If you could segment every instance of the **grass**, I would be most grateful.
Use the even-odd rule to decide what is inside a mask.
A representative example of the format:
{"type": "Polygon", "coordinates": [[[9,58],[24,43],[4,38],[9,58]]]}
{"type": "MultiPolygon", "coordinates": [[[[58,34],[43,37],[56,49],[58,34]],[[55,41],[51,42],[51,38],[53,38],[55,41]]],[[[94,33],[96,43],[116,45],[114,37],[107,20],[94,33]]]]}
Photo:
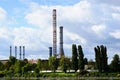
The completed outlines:
{"type": "Polygon", "coordinates": [[[75,77],[76,75],[76,73],[69,73],[57,72],[53,73],[55,72],[51,72],[49,73],[41,73],[41,76],[44,77],[75,77]]]}

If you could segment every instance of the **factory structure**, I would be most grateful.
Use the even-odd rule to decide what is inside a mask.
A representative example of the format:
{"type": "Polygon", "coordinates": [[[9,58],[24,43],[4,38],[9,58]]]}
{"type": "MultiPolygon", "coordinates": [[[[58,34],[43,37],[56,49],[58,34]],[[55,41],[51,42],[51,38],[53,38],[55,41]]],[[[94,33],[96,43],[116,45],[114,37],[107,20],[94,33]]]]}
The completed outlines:
{"type": "MultiPolygon", "coordinates": [[[[19,56],[19,60],[24,60],[25,58],[25,46],[19,46],[18,48],[19,50],[18,50],[17,49],[17,45],[16,47],[15,45],[14,50],[15,55],[14,55],[17,60],[17,54],[18,52],[19,51],[19,56]]],[[[12,52],[13,49],[11,45],[10,47],[10,56],[14,56],[12,54],[13,50],[12,52]]]]}
{"type": "Polygon", "coordinates": [[[59,37],[60,41],[59,39],[59,52],[57,52],[57,20],[56,9],[53,9],[53,47],[49,47],[49,56],[53,56],[52,55],[56,57],[60,57],[64,55],[63,42],[63,26],[60,26],[59,29],[60,30],[59,33],[60,31],[59,37]]]}
{"type": "MultiPolygon", "coordinates": [[[[52,47],[49,47],[49,57],[53,56],[55,57],[62,58],[60,57],[64,55],[63,42],[63,26],[60,26],[59,29],[59,52],[57,52],[57,20],[56,9],[53,9],[53,15],[52,13],[53,21],[53,40],[52,47]]],[[[10,46],[10,56],[14,56],[16,59],[23,60],[25,59],[25,46],[17,46],[19,47],[15,46],[13,49],[12,46],[10,46]],[[12,52],[12,50],[14,49],[14,55],[12,55],[13,50],[12,52]],[[18,55],[19,57],[20,58],[17,57],[18,55]]]]}

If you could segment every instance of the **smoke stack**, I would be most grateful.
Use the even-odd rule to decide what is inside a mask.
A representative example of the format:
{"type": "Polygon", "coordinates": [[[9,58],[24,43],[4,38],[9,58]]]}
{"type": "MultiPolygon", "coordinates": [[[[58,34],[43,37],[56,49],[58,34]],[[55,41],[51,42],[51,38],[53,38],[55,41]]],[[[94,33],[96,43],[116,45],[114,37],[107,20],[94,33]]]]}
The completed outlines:
{"type": "Polygon", "coordinates": [[[59,51],[60,57],[64,55],[63,44],[63,26],[60,26],[60,53],[59,51]]]}
{"type": "Polygon", "coordinates": [[[49,47],[49,57],[53,56],[52,55],[52,47],[49,47]]]}
{"type": "Polygon", "coordinates": [[[56,9],[53,9],[53,55],[56,56],[57,56],[57,37],[56,24],[56,9]]]}
{"type": "Polygon", "coordinates": [[[23,46],[23,61],[25,58],[25,46],[23,46]]]}
{"type": "Polygon", "coordinates": [[[15,46],[15,57],[17,60],[17,46],[15,46]]]}
{"type": "Polygon", "coordinates": [[[10,56],[12,56],[12,46],[10,46],[10,56]]]}
{"type": "Polygon", "coordinates": [[[20,61],[21,59],[21,46],[19,46],[20,50],[20,55],[19,53],[20,57],[20,61]]]}

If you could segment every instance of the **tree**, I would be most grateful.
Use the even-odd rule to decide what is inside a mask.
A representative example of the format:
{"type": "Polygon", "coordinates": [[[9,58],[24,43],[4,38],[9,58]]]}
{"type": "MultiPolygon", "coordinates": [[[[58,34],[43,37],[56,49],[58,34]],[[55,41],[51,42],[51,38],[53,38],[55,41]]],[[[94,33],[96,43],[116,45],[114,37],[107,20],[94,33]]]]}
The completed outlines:
{"type": "Polygon", "coordinates": [[[20,73],[21,75],[22,71],[22,67],[26,64],[24,64],[24,61],[20,60],[17,60],[15,64],[15,73],[20,73]]]}
{"type": "Polygon", "coordinates": [[[51,68],[51,71],[52,69],[54,73],[57,69],[59,64],[57,59],[55,58],[57,57],[53,57],[53,56],[49,58],[49,64],[51,68]]]}
{"type": "Polygon", "coordinates": [[[120,70],[120,59],[118,54],[115,54],[112,61],[111,60],[110,69],[115,72],[119,72],[120,70]]]}
{"type": "Polygon", "coordinates": [[[107,50],[106,46],[101,45],[100,47],[101,47],[102,58],[101,62],[102,60],[102,66],[103,72],[108,72],[108,65],[107,58],[108,60],[107,54],[107,50]]]}
{"type": "Polygon", "coordinates": [[[84,64],[87,65],[88,63],[88,59],[86,58],[84,58],[84,64]]]}
{"type": "Polygon", "coordinates": [[[107,72],[108,71],[108,67],[107,58],[108,60],[107,55],[107,48],[105,46],[101,45],[102,46],[98,46],[94,48],[95,52],[95,54],[96,66],[100,73],[101,72],[107,72]]]}
{"type": "Polygon", "coordinates": [[[10,55],[9,60],[12,66],[13,65],[14,65],[17,59],[13,56],[11,56],[10,55]]]}
{"type": "Polygon", "coordinates": [[[38,66],[39,71],[43,69],[42,68],[41,59],[38,59],[37,64],[37,68],[38,66]]]}
{"type": "Polygon", "coordinates": [[[7,61],[4,65],[5,69],[8,70],[9,70],[9,69],[11,65],[10,61],[7,61]]]}
{"type": "Polygon", "coordinates": [[[77,52],[77,48],[75,44],[73,44],[72,47],[72,67],[75,71],[75,73],[78,69],[78,63],[77,52]]]}
{"type": "Polygon", "coordinates": [[[4,70],[4,65],[0,60],[0,71],[4,70]]]}
{"type": "Polygon", "coordinates": [[[78,45],[78,58],[79,56],[78,61],[79,70],[82,70],[80,71],[84,70],[85,63],[84,62],[84,56],[83,51],[81,45],[78,45]]]}
{"type": "Polygon", "coordinates": [[[60,60],[60,65],[64,73],[65,71],[65,74],[68,68],[69,68],[70,60],[70,59],[64,56],[62,56],[60,60]]]}

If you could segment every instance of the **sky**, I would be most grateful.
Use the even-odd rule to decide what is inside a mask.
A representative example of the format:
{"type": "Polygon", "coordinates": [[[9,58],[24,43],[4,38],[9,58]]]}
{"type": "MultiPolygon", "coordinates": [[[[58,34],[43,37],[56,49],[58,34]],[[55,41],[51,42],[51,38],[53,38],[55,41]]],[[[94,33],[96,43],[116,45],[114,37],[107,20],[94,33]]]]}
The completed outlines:
{"type": "MultiPolygon", "coordinates": [[[[64,35],[63,34],[64,44],[64,50],[65,54],[67,57],[71,57],[72,53],[72,44],[81,45],[83,49],[84,55],[88,60],[93,59],[94,61],[95,57],[94,47],[98,46],[103,45],[107,47],[108,61],[110,62],[115,54],[116,54],[120,55],[120,4],[120,0],[115,0],[117,1],[111,0],[0,0],[0,59],[8,59],[9,57],[9,47],[12,46],[12,54],[14,57],[14,48],[16,45],[19,49],[19,46],[25,46],[26,52],[26,58],[31,59],[48,59],[49,57],[49,52],[48,47],[52,46],[52,10],[55,9],[57,10],[57,51],[59,54],[59,27],[62,26],[64,27],[63,31],[64,35]]],[[[19,51],[18,49],[18,54],[17,58],[19,58],[19,51]]]]}

